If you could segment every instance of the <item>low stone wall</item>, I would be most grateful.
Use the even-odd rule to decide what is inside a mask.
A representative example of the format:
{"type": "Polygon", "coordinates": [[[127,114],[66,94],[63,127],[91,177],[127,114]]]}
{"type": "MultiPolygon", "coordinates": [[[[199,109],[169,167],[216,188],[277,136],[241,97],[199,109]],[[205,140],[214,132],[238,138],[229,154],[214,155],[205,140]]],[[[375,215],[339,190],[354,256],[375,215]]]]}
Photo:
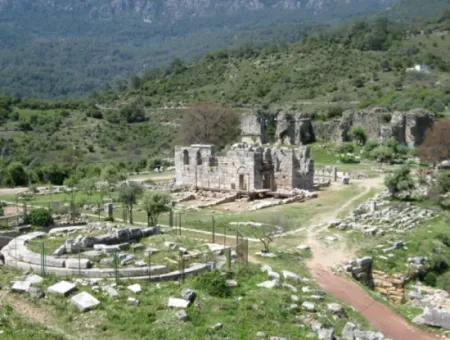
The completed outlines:
{"type": "MultiPolygon", "coordinates": [[[[5,265],[27,271],[30,270],[37,272],[42,272],[42,259],[41,255],[33,252],[27,248],[27,243],[34,239],[48,235],[43,232],[34,232],[28,234],[19,236],[11,240],[0,252],[0,254],[5,265]]],[[[90,278],[114,278],[116,274],[115,268],[90,268],[90,261],[87,259],[71,257],[61,258],[54,256],[45,256],[45,273],[61,277],[65,277],[78,276],[90,278]]],[[[167,272],[167,267],[163,265],[159,265],[139,267],[133,267],[119,268],[117,272],[118,278],[137,279],[149,279],[149,275],[151,281],[163,281],[176,280],[185,275],[185,277],[213,269],[214,265],[210,263],[205,264],[195,264],[182,271],[167,272]]]]}
{"type": "Polygon", "coordinates": [[[406,281],[404,278],[399,275],[395,275],[391,276],[383,272],[379,271],[373,270],[372,275],[373,275],[374,291],[378,292],[389,299],[392,303],[397,304],[401,304],[405,302],[405,290],[404,288],[406,281]]]}

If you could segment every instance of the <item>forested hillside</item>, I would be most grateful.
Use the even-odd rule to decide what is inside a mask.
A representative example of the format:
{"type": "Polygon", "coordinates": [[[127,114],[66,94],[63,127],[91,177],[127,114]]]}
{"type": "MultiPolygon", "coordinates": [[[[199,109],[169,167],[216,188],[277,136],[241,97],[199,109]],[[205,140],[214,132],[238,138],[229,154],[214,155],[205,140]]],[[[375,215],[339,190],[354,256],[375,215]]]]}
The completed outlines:
{"type": "Polygon", "coordinates": [[[315,119],[324,120],[341,115],[344,110],[380,106],[385,106],[391,109],[406,110],[422,107],[440,115],[448,115],[450,98],[450,10],[438,18],[420,27],[396,23],[383,19],[356,23],[334,30],[324,30],[308,35],[304,43],[271,45],[264,48],[244,47],[210,53],[196,63],[176,61],[166,68],[156,69],[143,77],[134,76],[121,88],[94,94],[87,100],[48,101],[2,97],[0,105],[0,167],[5,184],[26,184],[30,179],[27,174],[35,181],[59,183],[71,173],[100,170],[113,163],[129,170],[151,168],[161,160],[172,155],[172,147],[176,143],[184,111],[197,102],[218,102],[231,107],[238,112],[258,111],[272,113],[281,109],[296,112],[311,112],[315,119]],[[406,70],[417,64],[424,64],[426,72],[412,72],[406,70]],[[19,180],[11,180],[13,173],[19,180]]]}
{"type": "MultiPolygon", "coordinates": [[[[109,87],[124,88],[124,80],[132,74],[143,74],[154,67],[166,65],[176,57],[189,62],[211,51],[223,48],[235,48],[247,43],[257,47],[274,41],[290,43],[301,41],[306,33],[320,25],[334,24],[366,15],[382,13],[397,20],[407,17],[411,9],[407,1],[399,0],[287,0],[253,1],[231,0],[184,1],[176,0],[158,1],[96,0],[84,1],[0,0],[0,92],[14,96],[29,97],[79,97],[109,87]]],[[[418,13],[421,17],[439,13],[445,3],[450,4],[449,0],[432,0],[427,9],[418,13]]]]}

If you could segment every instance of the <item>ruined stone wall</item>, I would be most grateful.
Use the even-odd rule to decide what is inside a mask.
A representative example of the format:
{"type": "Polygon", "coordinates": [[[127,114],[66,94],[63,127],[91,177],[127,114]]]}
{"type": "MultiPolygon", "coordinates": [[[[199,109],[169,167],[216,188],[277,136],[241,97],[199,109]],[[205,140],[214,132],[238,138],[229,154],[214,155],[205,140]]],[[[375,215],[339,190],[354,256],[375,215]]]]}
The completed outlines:
{"type": "Polygon", "coordinates": [[[376,108],[372,109],[355,112],[349,111],[344,113],[341,118],[325,122],[314,121],[312,124],[316,138],[323,141],[336,142],[349,141],[349,132],[354,127],[361,127],[365,132],[368,138],[380,142],[384,142],[390,138],[394,138],[399,142],[405,144],[410,147],[416,147],[423,143],[426,131],[434,125],[434,115],[428,111],[422,110],[415,110],[407,112],[391,111],[381,108],[376,108]]]}
{"type": "Polygon", "coordinates": [[[270,191],[279,190],[291,190],[295,188],[308,189],[313,189],[314,164],[310,157],[309,147],[293,148],[266,148],[237,144],[230,149],[224,156],[217,156],[212,145],[194,145],[187,147],[176,147],[175,153],[176,185],[196,189],[203,189],[227,191],[253,191],[265,189],[270,191]]]}

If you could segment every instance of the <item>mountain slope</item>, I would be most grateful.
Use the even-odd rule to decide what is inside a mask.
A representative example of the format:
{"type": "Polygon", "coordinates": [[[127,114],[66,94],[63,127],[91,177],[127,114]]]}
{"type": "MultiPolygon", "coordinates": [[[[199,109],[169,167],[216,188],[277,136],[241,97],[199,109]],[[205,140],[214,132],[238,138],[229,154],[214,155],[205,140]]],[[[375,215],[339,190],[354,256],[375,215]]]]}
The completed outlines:
{"type": "Polygon", "coordinates": [[[171,157],[182,117],[187,107],[202,101],[226,103],[239,112],[259,111],[263,113],[272,114],[282,110],[289,112],[311,112],[314,119],[323,120],[338,116],[346,109],[359,109],[364,107],[385,106],[393,110],[407,110],[422,107],[438,114],[448,114],[450,99],[450,11],[447,15],[424,26],[417,27],[400,25],[381,20],[367,23],[359,22],[336,31],[311,34],[304,43],[259,49],[245,48],[229,51],[224,50],[211,53],[195,63],[174,62],[168,69],[156,70],[145,77],[133,78],[127,88],[109,90],[82,101],[41,101],[0,98],[0,172],[14,161],[20,161],[33,168],[52,168],[52,163],[69,168],[79,165],[104,167],[104,163],[119,162],[130,169],[155,157],[171,157]],[[423,62],[430,67],[431,73],[406,72],[407,67],[423,62]]]}
{"type": "Polygon", "coordinates": [[[262,44],[273,41],[300,41],[306,31],[319,24],[329,24],[356,17],[380,12],[388,8],[397,0],[189,0],[69,0],[65,1],[49,0],[0,0],[0,92],[29,97],[43,97],[80,96],[105,87],[107,83],[165,64],[178,57],[187,60],[201,56],[206,52],[220,48],[238,46],[245,43],[262,44]]]}

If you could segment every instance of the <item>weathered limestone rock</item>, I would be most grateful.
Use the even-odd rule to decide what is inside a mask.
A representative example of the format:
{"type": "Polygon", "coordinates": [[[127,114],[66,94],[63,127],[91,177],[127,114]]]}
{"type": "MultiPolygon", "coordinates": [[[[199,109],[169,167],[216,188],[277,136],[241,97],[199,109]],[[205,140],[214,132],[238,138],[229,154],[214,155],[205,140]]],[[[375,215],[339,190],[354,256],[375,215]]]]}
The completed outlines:
{"type": "Polygon", "coordinates": [[[434,308],[430,308],[426,307],[421,315],[417,316],[412,322],[422,325],[426,325],[436,327],[444,328],[450,330],[450,311],[446,310],[442,310],[434,308]]]}
{"type": "Polygon", "coordinates": [[[101,303],[97,299],[88,293],[86,292],[82,292],[72,297],[71,300],[72,304],[75,305],[80,312],[85,312],[89,310],[93,309],[99,305],[101,303]]]}
{"type": "Polygon", "coordinates": [[[65,296],[69,294],[76,289],[76,285],[71,282],[65,281],[61,281],[47,288],[48,293],[58,295],[65,296]]]}

